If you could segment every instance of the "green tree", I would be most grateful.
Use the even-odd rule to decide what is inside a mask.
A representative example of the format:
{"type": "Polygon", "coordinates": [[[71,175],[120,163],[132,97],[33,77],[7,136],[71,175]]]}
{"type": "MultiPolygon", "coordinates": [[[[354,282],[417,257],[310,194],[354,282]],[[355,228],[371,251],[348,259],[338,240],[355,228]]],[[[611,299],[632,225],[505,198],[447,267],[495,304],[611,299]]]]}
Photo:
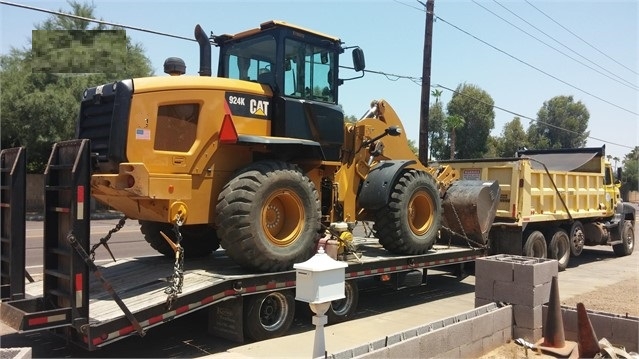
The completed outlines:
{"type": "Polygon", "coordinates": [[[589,131],[587,131],[589,117],[589,113],[585,105],[580,101],[575,102],[572,96],[556,96],[544,103],[537,115],[537,121],[529,125],[528,132],[528,141],[531,147],[536,149],[561,148],[580,148],[585,146],[589,131]]]}
{"type": "Polygon", "coordinates": [[[623,170],[623,186],[626,191],[635,191],[639,190],[639,146],[635,146],[633,150],[630,153],[626,154],[622,162],[623,170]]]}
{"type": "Polygon", "coordinates": [[[444,159],[447,150],[446,146],[447,142],[447,132],[444,125],[445,116],[442,103],[440,102],[441,90],[433,90],[432,94],[435,98],[435,103],[430,106],[429,111],[429,126],[428,130],[429,142],[429,155],[431,159],[444,159]]]}
{"type": "Polygon", "coordinates": [[[461,141],[456,142],[456,157],[461,159],[470,158],[482,158],[488,149],[488,140],[490,136],[490,132],[494,126],[494,101],[487,92],[475,85],[469,84],[460,84],[456,90],[447,106],[447,112],[449,116],[459,116],[465,120],[465,124],[460,128],[456,130],[456,135],[461,141]]]}
{"type": "Polygon", "coordinates": [[[455,159],[456,149],[456,131],[462,128],[465,124],[465,119],[459,115],[449,115],[445,121],[445,125],[450,135],[449,139],[450,155],[450,159],[455,159]]]}
{"type": "Polygon", "coordinates": [[[514,157],[516,152],[528,146],[527,141],[527,136],[519,117],[514,117],[513,120],[505,124],[501,135],[498,156],[501,157],[514,157]]]}
{"type": "MultiPolygon", "coordinates": [[[[121,36],[124,32],[101,25],[90,27],[91,22],[59,16],[54,16],[35,26],[33,46],[20,49],[13,48],[8,55],[0,55],[0,81],[2,88],[0,95],[0,106],[2,110],[2,131],[1,136],[2,148],[21,146],[27,147],[28,171],[41,173],[48,158],[52,143],[73,138],[78,114],[81,95],[85,88],[126,78],[152,75],[151,65],[139,44],[133,44],[130,38],[121,36]],[[69,64],[74,64],[68,71],[59,71],[69,64]],[[116,46],[118,41],[123,42],[122,46],[116,46]],[[94,51],[82,51],[89,48],[94,51]]],[[[94,6],[70,1],[71,14],[92,18],[94,6]]]]}
{"type": "Polygon", "coordinates": [[[410,149],[415,155],[419,156],[419,149],[417,145],[416,146],[416,141],[412,139],[408,139],[408,145],[410,149]]]}

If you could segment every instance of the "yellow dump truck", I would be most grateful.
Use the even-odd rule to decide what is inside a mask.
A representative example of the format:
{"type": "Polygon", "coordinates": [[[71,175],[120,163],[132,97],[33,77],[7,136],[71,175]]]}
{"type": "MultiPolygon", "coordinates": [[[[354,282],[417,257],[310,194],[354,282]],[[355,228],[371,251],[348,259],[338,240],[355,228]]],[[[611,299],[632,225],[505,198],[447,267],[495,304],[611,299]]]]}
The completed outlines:
{"type": "MultiPolygon", "coordinates": [[[[616,256],[630,255],[634,247],[634,233],[635,207],[622,201],[619,193],[621,170],[615,176],[610,164],[605,159],[605,146],[598,148],[589,148],[550,150],[528,150],[518,152],[515,158],[461,160],[441,161],[458,170],[463,180],[497,180],[500,187],[500,197],[495,219],[489,234],[491,252],[517,254],[558,259],[560,271],[565,269],[571,255],[578,256],[585,245],[612,245],[616,256]]],[[[454,227],[454,221],[448,220],[450,227],[454,227]]]]}

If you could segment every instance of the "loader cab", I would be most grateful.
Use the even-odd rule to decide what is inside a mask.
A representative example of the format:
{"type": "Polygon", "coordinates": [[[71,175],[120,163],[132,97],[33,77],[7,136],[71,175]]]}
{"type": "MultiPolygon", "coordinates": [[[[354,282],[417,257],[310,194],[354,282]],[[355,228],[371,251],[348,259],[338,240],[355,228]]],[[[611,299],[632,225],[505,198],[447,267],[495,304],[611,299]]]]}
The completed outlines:
{"type": "MultiPolygon", "coordinates": [[[[311,140],[320,143],[324,160],[335,161],[340,160],[340,151],[344,138],[344,113],[338,104],[339,66],[339,55],[344,52],[340,39],[309,30],[279,21],[271,21],[261,24],[260,28],[232,35],[214,36],[213,43],[220,47],[220,56],[218,64],[218,77],[229,78],[261,83],[269,88],[272,94],[269,116],[273,136],[311,140]]],[[[362,61],[357,64],[356,68],[363,70],[363,56],[362,61]]],[[[361,57],[361,49],[356,53],[361,57]]]]}

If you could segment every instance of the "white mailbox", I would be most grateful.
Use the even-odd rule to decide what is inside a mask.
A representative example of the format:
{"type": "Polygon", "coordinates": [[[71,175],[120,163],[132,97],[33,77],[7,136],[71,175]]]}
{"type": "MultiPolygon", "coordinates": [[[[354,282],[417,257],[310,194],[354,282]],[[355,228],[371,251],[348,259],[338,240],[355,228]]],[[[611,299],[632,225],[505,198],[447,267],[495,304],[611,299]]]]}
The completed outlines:
{"type": "Polygon", "coordinates": [[[296,271],[296,300],[311,303],[322,303],[345,298],[344,287],[345,273],[346,263],[334,260],[324,252],[321,247],[315,255],[305,262],[294,264],[296,271]]]}

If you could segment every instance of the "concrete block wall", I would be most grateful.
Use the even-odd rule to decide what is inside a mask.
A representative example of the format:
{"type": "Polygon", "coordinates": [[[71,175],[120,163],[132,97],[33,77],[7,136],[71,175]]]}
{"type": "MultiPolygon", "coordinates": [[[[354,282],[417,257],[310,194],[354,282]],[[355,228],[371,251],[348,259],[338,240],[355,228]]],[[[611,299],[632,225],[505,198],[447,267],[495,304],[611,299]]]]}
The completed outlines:
{"type": "Polygon", "coordinates": [[[543,319],[542,306],[549,300],[552,277],[558,275],[558,266],[556,260],[543,259],[502,254],[478,259],[476,263],[475,274],[475,306],[485,305],[491,302],[500,302],[512,305],[513,309],[512,337],[517,338],[523,338],[531,342],[539,340],[542,336],[543,319]]]}
{"type": "MultiPolygon", "coordinates": [[[[639,317],[624,316],[608,313],[594,311],[590,311],[586,308],[590,322],[598,339],[606,338],[612,345],[624,347],[627,352],[639,352],[639,317]]],[[[575,308],[562,306],[561,311],[565,336],[566,340],[577,341],[578,324],[577,321],[577,312],[575,308]]],[[[547,316],[548,306],[543,305],[543,321],[545,321],[547,316]]]]}
{"type": "Polygon", "coordinates": [[[466,358],[479,356],[500,346],[512,339],[512,306],[498,307],[495,302],[484,306],[416,328],[404,332],[391,335],[379,340],[340,353],[330,354],[329,358],[337,359],[358,358],[466,358]]]}

